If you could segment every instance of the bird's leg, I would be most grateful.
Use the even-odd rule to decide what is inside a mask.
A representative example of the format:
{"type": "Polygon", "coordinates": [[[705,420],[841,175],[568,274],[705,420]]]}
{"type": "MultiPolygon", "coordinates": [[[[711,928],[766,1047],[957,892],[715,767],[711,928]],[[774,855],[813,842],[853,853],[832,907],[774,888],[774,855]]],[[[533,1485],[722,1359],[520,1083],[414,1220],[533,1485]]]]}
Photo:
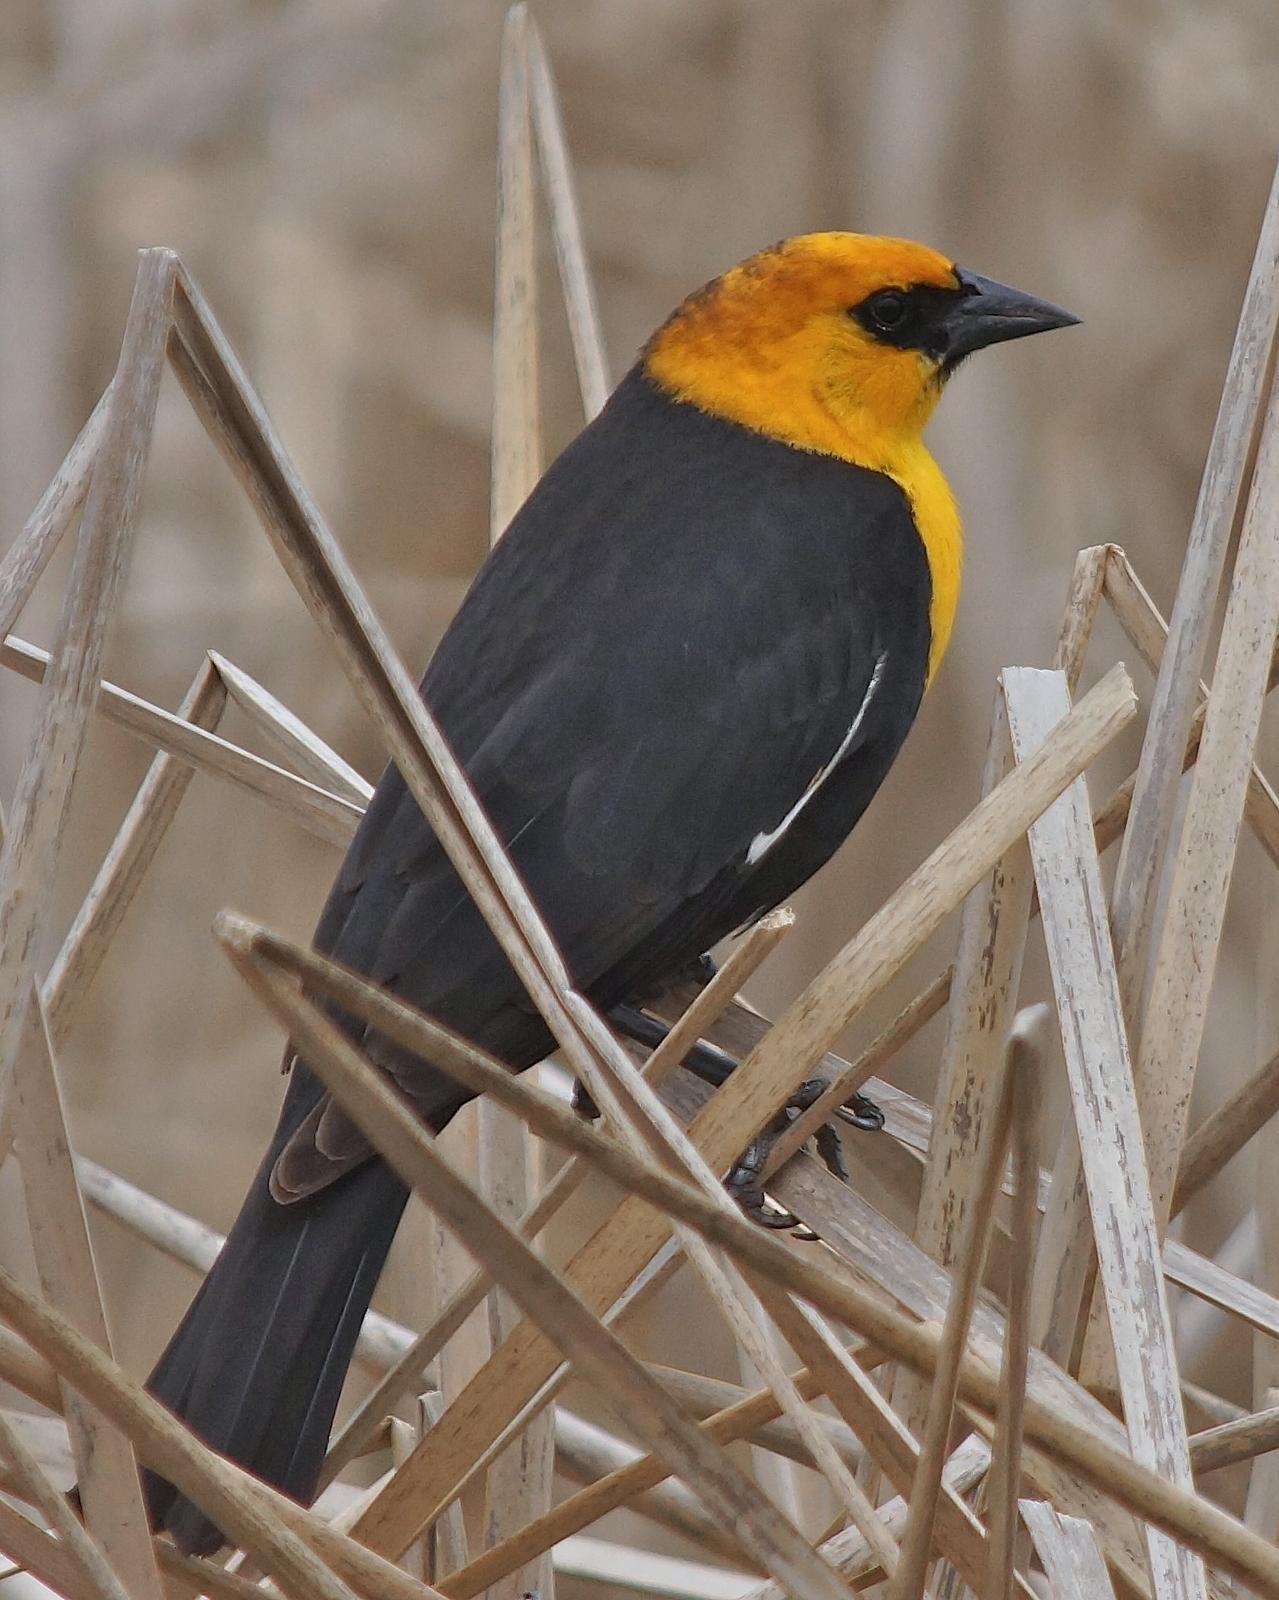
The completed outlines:
{"type": "MultiPolygon", "coordinates": [[[[680,1062],[683,1067],[714,1087],[721,1087],[738,1064],[732,1056],[718,1047],[705,1041],[697,1041],[680,1062]]],[[[615,1007],[607,1014],[620,1033],[654,1050],[664,1041],[670,1031],[667,1025],[636,1007],[623,1004],[615,1007]]]]}
{"type": "MultiPolygon", "coordinates": [[[[789,1102],[751,1142],[730,1171],[725,1185],[745,1213],[766,1227],[794,1228],[799,1221],[788,1212],[771,1210],[766,1203],[762,1175],[775,1142],[796,1114],[808,1109],[827,1089],[830,1080],[819,1076],[802,1083],[789,1102]]],[[[680,1064],[713,1087],[720,1087],[739,1063],[729,1054],[707,1041],[697,1041],[680,1064]]],[[[656,1049],[670,1031],[666,1025],[634,1006],[620,1005],[609,1011],[610,1020],[625,1036],[656,1049]]],[[[836,1125],[829,1121],[815,1132],[817,1151],[830,1172],[845,1182],[849,1178],[836,1125]]],[[[862,1131],[877,1131],[884,1126],[884,1113],[871,1099],[857,1092],[841,1108],[845,1118],[862,1131]]],[[[591,1102],[579,1085],[574,1103],[580,1111],[591,1102]]]]}

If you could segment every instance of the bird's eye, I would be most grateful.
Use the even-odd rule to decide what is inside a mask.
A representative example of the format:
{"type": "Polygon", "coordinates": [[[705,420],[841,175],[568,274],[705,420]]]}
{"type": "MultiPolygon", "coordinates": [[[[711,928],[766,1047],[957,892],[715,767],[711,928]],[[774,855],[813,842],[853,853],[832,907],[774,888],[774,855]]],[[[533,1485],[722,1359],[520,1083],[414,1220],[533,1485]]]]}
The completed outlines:
{"type": "Polygon", "coordinates": [[[885,291],[874,296],[869,302],[868,307],[872,320],[877,327],[888,333],[900,328],[907,316],[907,304],[904,295],[894,291],[885,291]]]}

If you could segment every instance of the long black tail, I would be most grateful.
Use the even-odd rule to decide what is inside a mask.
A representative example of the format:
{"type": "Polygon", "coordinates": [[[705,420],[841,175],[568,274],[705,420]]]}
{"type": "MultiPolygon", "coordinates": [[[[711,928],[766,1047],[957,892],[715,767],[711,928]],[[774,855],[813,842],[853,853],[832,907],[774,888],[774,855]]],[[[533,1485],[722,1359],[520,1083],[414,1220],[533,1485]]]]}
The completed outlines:
{"type": "MultiPolygon", "coordinates": [[[[210,1445],[301,1502],[312,1498],[353,1347],[408,1196],[405,1187],[381,1161],[372,1160],[314,1197],[286,1207],[274,1202],[266,1186],[277,1150],[275,1141],[217,1260],[149,1380],[148,1388],[210,1445]]],[[[225,1541],[213,1524],[167,1482],[151,1475],[147,1486],[152,1518],[190,1552],[209,1553],[225,1541]]]]}

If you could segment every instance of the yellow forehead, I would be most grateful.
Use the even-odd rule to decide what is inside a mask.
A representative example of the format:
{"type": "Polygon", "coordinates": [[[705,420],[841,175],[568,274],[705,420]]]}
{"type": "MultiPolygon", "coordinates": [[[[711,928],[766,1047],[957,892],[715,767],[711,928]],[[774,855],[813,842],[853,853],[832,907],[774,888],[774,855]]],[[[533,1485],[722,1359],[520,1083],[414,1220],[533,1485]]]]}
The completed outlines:
{"type": "Polygon", "coordinates": [[[823,232],[794,237],[759,253],[722,275],[685,301],[666,327],[681,325],[685,337],[694,330],[726,332],[748,319],[755,339],[784,336],[820,313],[848,310],[879,289],[925,284],[949,289],[958,286],[953,264],[938,252],[911,240],[842,232],[823,232]]]}

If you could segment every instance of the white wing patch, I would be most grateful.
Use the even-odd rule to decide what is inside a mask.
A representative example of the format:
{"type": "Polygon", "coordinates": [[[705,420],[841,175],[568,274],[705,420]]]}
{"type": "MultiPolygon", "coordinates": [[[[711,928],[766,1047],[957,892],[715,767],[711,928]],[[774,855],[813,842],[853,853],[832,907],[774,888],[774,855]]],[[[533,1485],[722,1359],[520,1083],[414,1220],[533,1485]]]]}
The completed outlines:
{"type": "Polygon", "coordinates": [[[853,721],[835,753],[818,771],[802,794],[773,830],[759,833],[750,844],[746,858],[748,866],[757,862],[784,834],[847,752],[862,723],[881,680],[887,656],[885,652],[878,655],[864,698],[853,721]]]}

